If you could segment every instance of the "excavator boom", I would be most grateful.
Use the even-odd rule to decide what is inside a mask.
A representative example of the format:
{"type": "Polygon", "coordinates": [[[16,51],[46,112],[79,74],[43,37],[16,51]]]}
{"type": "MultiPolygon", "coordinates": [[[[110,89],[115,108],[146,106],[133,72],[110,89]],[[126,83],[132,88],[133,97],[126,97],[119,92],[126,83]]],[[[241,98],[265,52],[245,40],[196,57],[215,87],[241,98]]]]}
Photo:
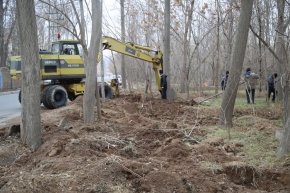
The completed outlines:
{"type": "Polygon", "coordinates": [[[104,36],[102,39],[103,49],[107,49],[123,54],[130,56],[134,58],[149,62],[153,64],[153,69],[155,72],[155,76],[158,88],[161,92],[160,78],[159,74],[159,70],[163,69],[162,54],[162,52],[153,50],[149,47],[141,46],[130,42],[128,43],[124,43],[117,40],[113,38],[104,36]],[[150,52],[154,52],[155,56],[154,57],[149,54],[143,52],[145,51],[150,52]]]}

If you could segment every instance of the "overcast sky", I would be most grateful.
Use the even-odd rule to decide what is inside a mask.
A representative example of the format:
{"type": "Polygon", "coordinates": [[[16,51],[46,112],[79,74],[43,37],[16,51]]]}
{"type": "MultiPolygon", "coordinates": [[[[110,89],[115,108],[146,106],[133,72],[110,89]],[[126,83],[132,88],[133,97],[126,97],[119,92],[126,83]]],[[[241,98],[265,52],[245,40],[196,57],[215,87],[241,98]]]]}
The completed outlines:
{"type": "Polygon", "coordinates": [[[117,37],[115,36],[118,35],[118,32],[120,28],[120,6],[119,1],[113,0],[104,0],[103,3],[103,34],[107,36],[117,37]],[[117,35],[116,33],[117,31],[117,35]]]}

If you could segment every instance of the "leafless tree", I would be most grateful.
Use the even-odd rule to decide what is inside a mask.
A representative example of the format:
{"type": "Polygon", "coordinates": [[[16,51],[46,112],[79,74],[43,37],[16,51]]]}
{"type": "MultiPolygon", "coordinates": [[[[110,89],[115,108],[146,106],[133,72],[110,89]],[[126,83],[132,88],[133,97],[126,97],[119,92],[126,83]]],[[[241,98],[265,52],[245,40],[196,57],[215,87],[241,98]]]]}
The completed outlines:
{"type": "MultiPolygon", "coordinates": [[[[124,5],[124,0],[120,0],[121,10],[121,38],[122,42],[125,42],[125,22],[124,5]]],[[[122,86],[125,90],[127,87],[126,70],[125,57],[123,54],[121,57],[122,58],[121,63],[121,68],[122,82],[122,86]]]]}
{"type": "Polygon", "coordinates": [[[37,28],[36,24],[35,11],[34,1],[18,0],[16,1],[17,9],[18,23],[19,27],[21,44],[22,75],[22,79],[21,106],[22,104],[21,113],[22,120],[21,125],[21,138],[30,148],[34,150],[41,145],[41,139],[40,104],[40,76],[39,72],[40,72],[38,48],[37,28]]]}
{"type": "Polygon", "coordinates": [[[253,0],[245,0],[241,2],[241,10],[239,22],[237,28],[237,33],[235,37],[235,41],[233,51],[231,56],[230,67],[229,79],[227,85],[222,102],[221,107],[219,121],[219,126],[225,126],[229,128],[233,126],[232,120],[234,107],[235,102],[240,79],[240,75],[242,71],[243,64],[245,53],[248,37],[249,28],[251,19],[253,3],[253,0]]]}
{"type": "MultiPolygon", "coordinates": [[[[88,60],[86,64],[86,79],[85,90],[83,106],[84,116],[84,123],[87,124],[91,124],[95,123],[95,117],[94,108],[96,100],[95,98],[96,88],[96,74],[97,76],[96,68],[97,64],[96,63],[98,59],[98,55],[100,47],[101,39],[102,35],[101,32],[101,27],[100,27],[102,22],[101,17],[102,12],[101,11],[101,1],[99,0],[96,0],[92,1],[92,32],[90,40],[90,46],[88,52],[88,60]]],[[[98,105],[99,103],[99,99],[98,101],[98,105]]],[[[100,107],[99,105],[99,109],[100,111],[100,107]]],[[[98,93],[97,96],[99,96],[98,93]]]]}

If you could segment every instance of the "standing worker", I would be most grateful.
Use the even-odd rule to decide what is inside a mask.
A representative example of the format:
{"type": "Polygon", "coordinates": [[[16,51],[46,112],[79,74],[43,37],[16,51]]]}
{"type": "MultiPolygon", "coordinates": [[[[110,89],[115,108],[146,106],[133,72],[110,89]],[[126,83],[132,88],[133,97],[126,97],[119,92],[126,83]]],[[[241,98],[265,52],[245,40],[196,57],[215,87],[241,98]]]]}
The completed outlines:
{"type": "Polygon", "coordinates": [[[247,68],[246,71],[245,75],[243,76],[245,76],[246,86],[246,91],[247,103],[250,104],[252,102],[254,105],[255,92],[255,88],[257,81],[258,78],[259,80],[259,75],[256,74],[250,71],[252,70],[249,68],[247,68]],[[250,97],[250,93],[251,95],[251,100],[250,97]]]}
{"type": "Polygon", "coordinates": [[[222,78],[221,83],[221,89],[224,90],[225,90],[228,79],[229,71],[226,71],[226,75],[222,78]]]}
{"type": "Polygon", "coordinates": [[[277,73],[274,73],[274,74],[268,77],[268,99],[270,99],[271,93],[273,93],[272,100],[272,102],[275,102],[275,97],[277,93],[277,91],[275,89],[275,84],[278,80],[277,77],[277,73]]]}
{"type": "Polygon", "coordinates": [[[162,99],[167,99],[167,94],[166,96],[167,88],[167,79],[166,81],[167,77],[164,73],[163,75],[163,70],[159,70],[159,71],[161,78],[161,86],[162,90],[161,91],[162,99]]]}

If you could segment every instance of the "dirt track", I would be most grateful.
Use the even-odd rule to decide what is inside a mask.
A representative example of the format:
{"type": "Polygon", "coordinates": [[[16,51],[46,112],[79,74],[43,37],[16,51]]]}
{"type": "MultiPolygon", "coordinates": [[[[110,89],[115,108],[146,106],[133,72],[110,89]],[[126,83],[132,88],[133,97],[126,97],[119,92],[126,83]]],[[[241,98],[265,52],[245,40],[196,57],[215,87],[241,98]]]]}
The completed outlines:
{"type": "MultiPolygon", "coordinates": [[[[206,128],[215,126],[218,120],[219,109],[199,106],[190,101],[177,102],[158,99],[149,99],[139,94],[134,95],[123,95],[102,105],[102,122],[95,125],[84,125],[82,119],[82,98],[78,98],[65,107],[54,110],[42,112],[42,135],[43,145],[33,153],[20,142],[19,135],[7,136],[8,125],[0,129],[0,192],[7,192],[118,192],[122,193],[131,192],[177,192],[181,193],[206,192],[212,193],[221,192],[290,192],[290,178],[289,165],[276,170],[269,168],[259,168],[243,164],[245,159],[241,144],[233,143],[224,138],[211,136],[211,132],[206,128]],[[62,119],[62,126],[58,125],[62,119]]],[[[275,130],[272,125],[268,111],[276,115],[277,119],[282,116],[282,112],[268,109],[266,114],[258,110],[259,121],[256,126],[273,134],[275,130]]],[[[238,117],[251,115],[251,109],[236,109],[234,114],[238,117]]],[[[243,127],[239,129],[247,129],[243,127]]]]}

